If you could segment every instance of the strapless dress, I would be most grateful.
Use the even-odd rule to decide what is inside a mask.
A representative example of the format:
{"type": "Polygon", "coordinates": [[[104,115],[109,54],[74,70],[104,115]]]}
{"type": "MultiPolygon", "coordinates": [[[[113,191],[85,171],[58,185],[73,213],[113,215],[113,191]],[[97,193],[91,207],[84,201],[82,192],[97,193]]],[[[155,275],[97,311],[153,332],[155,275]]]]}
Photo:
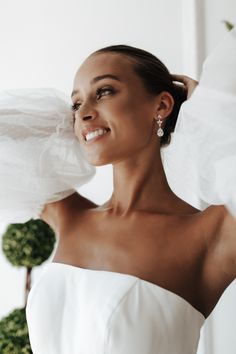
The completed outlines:
{"type": "Polygon", "coordinates": [[[48,264],[32,287],[29,294],[26,311],[31,346],[34,354],[196,354],[200,334],[200,330],[205,320],[204,316],[188,302],[178,295],[157,285],[132,275],[107,271],[85,269],[66,264],[53,262],[48,264]]]}

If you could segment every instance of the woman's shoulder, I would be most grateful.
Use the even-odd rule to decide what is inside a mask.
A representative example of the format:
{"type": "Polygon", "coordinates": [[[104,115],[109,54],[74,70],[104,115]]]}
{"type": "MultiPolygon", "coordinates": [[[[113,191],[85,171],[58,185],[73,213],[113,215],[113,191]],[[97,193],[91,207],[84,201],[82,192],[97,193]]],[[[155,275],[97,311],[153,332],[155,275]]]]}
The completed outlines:
{"type": "Polygon", "coordinates": [[[193,230],[195,227],[198,231],[198,233],[201,237],[205,246],[206,254],[210,250],[215,243],[219,240],[222,228],[222,226],[225,216],[225,210],[224,206],[220,205],[212,205],[202,210],[203,211],[194,208],[192,209],[191,218],[191,222],[193,226],[193,230]]]}
{"type": "Polygon", "coordinates": [[[63,234],[62,230],[67,229],[74,224],[75,220],[83,214],[83,212],[89,209],[98,207],[98,205],[93,202],[89,199],[83,196],[76,191],[76,192],[69,196],[63,199],[56,202],[46,204],[40,216],[42,220],[49,224],[50,227],[60,235],[63,234]]]}
{"type": "Polygon", "coordinates": [[[207,233],[208,237],[212,239],[212,242],[216,242],[217,240],[220,236],[223,224],[227,213],[226,208],[222,205],[211,205],[204,210],[199,213],[199,223],[202,228],[207,233]]]}

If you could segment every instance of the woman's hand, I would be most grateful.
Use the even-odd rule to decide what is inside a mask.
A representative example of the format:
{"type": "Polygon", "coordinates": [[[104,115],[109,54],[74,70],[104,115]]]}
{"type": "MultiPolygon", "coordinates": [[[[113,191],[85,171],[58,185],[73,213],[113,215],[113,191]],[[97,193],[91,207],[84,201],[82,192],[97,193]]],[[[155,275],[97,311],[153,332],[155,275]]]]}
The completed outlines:
{"type": "Polygon", "coordinates": [[[187,91],[187,99],[189,99],[197,85],[198,85],[198,81],[195,80],[187,76],[183,75],[179,75],[173,74],[172,77],[173,81],[176,81],[178,85],[179,83],[179,82],[184,85],[184,87],[187,91]]]}

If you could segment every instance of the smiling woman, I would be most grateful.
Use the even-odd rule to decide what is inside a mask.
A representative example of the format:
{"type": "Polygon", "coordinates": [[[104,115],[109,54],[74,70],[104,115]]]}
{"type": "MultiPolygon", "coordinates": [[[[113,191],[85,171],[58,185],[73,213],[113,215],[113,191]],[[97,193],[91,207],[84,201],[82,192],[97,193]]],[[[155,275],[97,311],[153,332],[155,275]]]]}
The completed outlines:
{"type": "MultiPolygon", "coordinates": [[[[45,203],[45,212],[40,216],[57,230],[59,238],[54,258],[31,289],[27,304],[27,318],[32,349],[35,354],[81,353],[86,354],[145,354],[196,354],[201,327],[218,302],[223,292],[235,277],[236,242],[235,237],[236,222],[233,216],[236,212],[235,173],[235,121],[235,72],[232,68],[236,58],[235,32],[231,32],[220,47],[206,60],[200,83],[181,75],[171,75],[163,63],[153,55],[141,49],[124,45],[106,47],[91,54],[80,66],[75,76],[72,97],[72,106],[75,122],[73,127],[72,114],[68,115],[67,105],[60,118],[63,124],[56,126],[56,134],[62,133],[61,139],[53,139],[53,132],[42,149],[51,155],[52,170],[47,174],[48,165],[40,158],[40,177],[45,173],[48,182],[54,169],[58,172],[56,176],[61,183],[64,195],[57,193],[58,185],[53,178],[52,184],[42,184],[47,192],[57,194],[57,202],[45,203]],[[90,169],[111,163],[113,170],[113,189],[111,197],[103,205],[98,205],[67,188],[75,186],[74,171],[78,168],[77,181],[79,185],[93,176],[90,169]],[[206,203],[205,208],[196,208],[194,204],[180,198],[169,181],[180,181],[180,190],[196,193],[196,198],[206,203]],[[227,133],[230,138],[220,139],[222,107],[227,125],[227,133]],[[221,184],[221,177],[227,184],[227,188],[221,184]],[[216,74],[221,77],[216,81],[216,74]]],[[[53,117],[51,123],[54,130],[58,114],[64,106],[57,100],[56,105],[44,116],[53,117]]],[[[37,116],[37,125],[45,129],[44,122],[37,116]]],[[[35,188],[37,199],[44,190],[35,188]]],[[[34,191],[29,187],[29,195],[34,191]]]]}

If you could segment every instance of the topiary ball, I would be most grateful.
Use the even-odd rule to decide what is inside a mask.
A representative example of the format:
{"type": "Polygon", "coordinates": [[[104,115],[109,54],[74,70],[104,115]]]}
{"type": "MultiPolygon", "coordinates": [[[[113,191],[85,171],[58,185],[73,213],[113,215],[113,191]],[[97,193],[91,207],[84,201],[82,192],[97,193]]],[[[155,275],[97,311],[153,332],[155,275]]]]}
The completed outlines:
{"type": "Polygon", "coordinates": [[[31,349],[30,344],[28,332],[28,328],[26,319],[25,308],[16,309],[6,317],[0,321],[0,354],[31,354],[33,353],[31,349]]]}
{"type": "Polygon", "coordinates": [[[54,248],[55,240],[56,242],[55,234],[48,224],[41,220],[40,219],[36,220],[31,219],[27,222],[22,224],[10,224],[3,235],[2,242],[2,249],[5,255],[10,262],[15,266],[23,266],[29,268],[39,265],[49,258],[54,248]]]}

